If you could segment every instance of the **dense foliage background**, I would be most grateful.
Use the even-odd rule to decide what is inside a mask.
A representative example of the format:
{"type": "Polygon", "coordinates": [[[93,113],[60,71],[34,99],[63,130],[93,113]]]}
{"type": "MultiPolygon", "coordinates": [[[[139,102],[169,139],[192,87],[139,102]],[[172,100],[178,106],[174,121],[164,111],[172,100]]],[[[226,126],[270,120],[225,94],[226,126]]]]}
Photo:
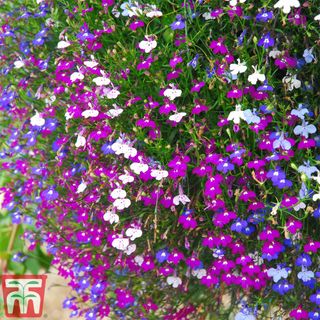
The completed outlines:
{"type": "Polygon", "coordinates": [[[3,179],[1,193],[4,222],[10,215],[13,226],[1,222],[9,239],[1,244],[1,251],[10,250],[6,267],[15,272],[37,271],[36,264],[47,269],[49,260],[39,245],[44,246],[61,275],[69,279],[75,295],[66,299],[63,307],[70,308],[72,317],[83,315],[88,319],[98,319],[108,316],[115,319],[286,319],[320,319],[319,260],[320,177],[318,148],[320,144],[319,127],[319,1],[280,0],[264,1],[114,1],[110,0],[64,1],[5,1],[1,2],[0,56],[1,166],[3,179]],[[27,243],[30,253],[13,243],[27,243]]]}

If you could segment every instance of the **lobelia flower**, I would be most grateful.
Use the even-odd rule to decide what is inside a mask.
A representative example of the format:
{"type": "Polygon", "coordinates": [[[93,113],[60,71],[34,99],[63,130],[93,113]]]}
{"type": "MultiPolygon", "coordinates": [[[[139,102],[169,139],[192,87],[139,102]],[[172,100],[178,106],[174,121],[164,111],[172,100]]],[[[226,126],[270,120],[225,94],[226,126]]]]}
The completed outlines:
{"type": "Polygon", "coordinates": [[[144,51],[145,53],[149,53],[157,46],[157,42],[155,39],[154,41],[154,37],[149,35],[146,35],[145,38],[147,40],[142,40],[138,45],[140,49],[144,51]]]}
{"type": "Polygon", "coordinates": [[[300,7],[300,2],[297,0],[279,0],[275,5],[274,3],[274,8],[281,8],[284,13],[287,14],[291,11],[291,7],[295,7],[296,8],[300,7]]]}
{"type": "Polygon", "coordinates": [[[228,121],[232,120],[235,124],[239,124],[240,123],[240,119],[245,120],[245,116],[243,111],[241,109],[242,106],[239,104],[236,105],[236,110],[230,112],[227,118],[228,121]]]}
{"type": "Polygon", "coordinates": [[[288,292],[294,288],[294,285],[290,284],[287,280],[282,280],[272,285],[272,287],[273,291],[274,291],[280,294],[280,295],[284,295],[288,293],[288,292]]]}
{"type": "Polygon", "coordinates": [[[303,55],[304,60],[305,58],[306,63],[312,63],[313,60],[315,60],[315,58],[312,52],[313,50],[313,48],[309,49],[305,49],[303,55]]]}
{"type": "Polygon", "coordinates": [[[304,138],[308,138],[309,134],[312,134],[316,132],[317,131],[316,127],[312,124],[310,124],[304,120],[303,120],[301,125],[296,126],[293,131],[294,131],[294,134],[303,136],[304,138]]]}
{"type": "Polygon", "coordinates": [[[259,72],[259,70],[257,70],[257,66],[252,66],[254,70],[254,73],[250,75],[249,74],[248,81],[251,83],[255,85],[256,84],[258,80],[262,82],[264,82],[266,79],[265,75],[259,72]]]}
{"type": "Polygon", "coordinates": [[[194,70],[196,68],[198,64],[199,54],[196,54],[194,58],[189,62],[188,62],[187,66],[191,66],[194,70]]]}
{"type": "Polygon", "coordinates": [[[284,84],[286,88],[288,88],[289,91],[292,91],[293,89],[297,89],[301,87],[301,81],[296,78],[297,77],[296,75],[292,76],[288,76],[290,75],[283,77],[282,81],[284,84]]]}
{"type": "Polygon", "coordinates": [[[232,75],[236,75],[240,73],[244,73],[247,69],[247,65],[246,67],[245,62],[241,62],[240,59],[237,59],[237,64],[231,64],[230,66],[230,70],[232,75]]]}
{"type": "Polygon", "coordinates": [[[212,49],[215,54],[219,54],[218,53],[225,55],[228,51],[227,47],[223,44],[224,40],[223,38],[218,38],[218,40],[213,40],[210,44],[210,49],[212,49]]]}
{"type": "Polygon", "coordinates": [[[267,22],[272,19],[273,19],[273,13],[272,11],[268,11],[264,8],[263,8],[260,13],[256,15],[256,21],[261,22],[267,22]]]}
{"type": "Polygon", "coordinates": [[[318,305],[320,305],[320,291],[317,291],[316,293],[310,296],[310,301],[318,305]]]}
{"type": "Polygon", "coordinates": [[[185,20],[183,16],[179,14],[179,15],[176,16],[176,21],[173,22],[170,26],[172,30],[180,30],[185,28],[185,20]]]}
{"type": "Polygon", "coordinates": [[[175,196],[173,199],[173,204],[177,206],[181,203],[180,202],[184,205],[187,205],[185,204],[191,201],[183,192],[181,185],[179,185],[179,195],[175,196]]]}
{"type": "Polygon", "coordinates": [[[183,214],[179,216],[178,222],[182,225],[184,229],[195,229],[197,226],[197,221],[193,218],[191,214],[183,214]]]}
{"type": "Polygon", "coordinates": [[[266,49],[270,47],[274,46],[275,42],[273,38],[271,36],[269,31],[268,33],[264,34],[260,39],[258,42],[258,46],[261,46],[265,48],[266,49]]]}
{"type": "Polygon", "coordinates": [[[176,88],[174,84],[172,84],[168,85],[172,88],[167,88],[163,93],[163,95],[169,99],[171,101],[175,99],[176,98],[181,96],[182,92],[181,90],[176,88]]]}

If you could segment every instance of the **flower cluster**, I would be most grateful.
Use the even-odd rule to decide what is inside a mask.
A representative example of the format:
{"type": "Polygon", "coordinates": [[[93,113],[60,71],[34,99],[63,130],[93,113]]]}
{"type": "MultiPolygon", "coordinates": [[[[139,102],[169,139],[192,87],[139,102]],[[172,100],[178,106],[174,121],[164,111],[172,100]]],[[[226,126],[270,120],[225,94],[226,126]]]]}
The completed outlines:
{"type": "Polygon", "coordinates": [[[102,319],[107,316],[117,319],[200,319],[211,313],[221,319],[236,308],[235,319],[263,319],[270,312],[274,315],[287,315],[295,319],[320,319],[319,254],[320,208],[319,125],[319,8],[311,2],[282,0],[249,2],[244,0],[216,1],[115,1],[111,0],[65,1],[38,0],[22,6],[18,0],[0,6],[0,53],[1,169],[11,175],[11,181],[0,189],[3,208],[11,213],[12,223],[22,223],[24,217],[34,217],[37,231],[23,234],[32,251],[39,242],[45,245],[61,275],[68,278],[75,296],[66,298],[63,306],[70,309],[72,318],[83,316],[88,320],[102,319]],[[232,306],[223,302],[228,298],[233,300],[232,306]]]}

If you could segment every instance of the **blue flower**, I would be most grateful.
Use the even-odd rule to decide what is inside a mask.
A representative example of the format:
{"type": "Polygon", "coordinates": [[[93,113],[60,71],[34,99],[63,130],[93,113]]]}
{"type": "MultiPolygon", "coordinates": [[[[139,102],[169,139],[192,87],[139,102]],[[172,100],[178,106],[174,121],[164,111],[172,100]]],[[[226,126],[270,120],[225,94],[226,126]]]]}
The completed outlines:
{"type": "Polygon", "coordinates": [[[273,19],[273,13],[272,11],[268,11],[265,9],[264,9],[260,12],[262,13],[257,14],[256,19],[257,22],[267,22],[272,19],[273,19]]]}
{"type": "Polygon", "coordinates": [[[187,65],[190,66],[195,69],[197,67],[198,63],[199,54],[195,54],[197,55],[189,62],[188,63],[187,65]]]}
{"type": "Polygon", "coordinates": [[[312,261],[309,255],[305,253],[304,253],[300,255],[297,259],[295,263],[296,266],[304,267],[308,267],[311,266],[312,262],[312,261]]]}
{"type": "Polygon", "coordinates": [[[270,47],[274,46],[275,41],[274,40],[271,36],[269,32],[262,36],[262,37],[258,42],[258,46],[261,46],[265,48],[265,49],[270,47]]]}
{"type": "Polygon", "coordinates": [[[316,293],[310,296],[310,301],[318,305],[320,305],[320,291],[317,291],[316,293]]]}
{"type": "Polygon", "coordinates": [[[156,254],[156,258],[159,263],[163,263],[164,262],[168,259],[169,253],[167,250],[163,249],[161,250],[159,250],[156,254]]]}
{"type": "Polygon", "coordinates": [[[185,28],[185,19],[181,16],[183,15],[177,15],[176,17],[176,21],[173,22],[170,26],[172,30],[180,30],[185,28]]]}
{"type": "Polygon", "coordinates": [[[312,62],[315,58],[313,54],[312,55],[313,48],[309,49],[305,49],[303,54],[304,60],[305,58],[306,63],[312,63],[312,62]]]}
{"type": "Polygon", "coordinates": [[[309,319],[314,320],[320,320],[320,310],[316,310],[309,312],[308,317],[309,315],[309,319]]]}
{"type": "Polygon", "coordinates": [[[283,295],[287,293],[294,288],[294,285],[290,284],[287,280],[283,280],[279,282],[272,285],[272,290],[280,294],[281,295],[283,295]]]}

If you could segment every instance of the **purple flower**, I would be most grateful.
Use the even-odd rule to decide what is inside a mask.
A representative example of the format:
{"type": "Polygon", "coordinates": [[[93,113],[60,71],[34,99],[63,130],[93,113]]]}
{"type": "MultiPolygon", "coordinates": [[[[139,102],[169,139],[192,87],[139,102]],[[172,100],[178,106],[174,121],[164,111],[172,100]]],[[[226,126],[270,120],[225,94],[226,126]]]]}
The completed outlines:
{"type": "Polygon", "coordinates": [[[318,305],[320,305],[320,291],[317,291],[316,293],[310,296],[310,301],[318,305]]]}
{"type": "Polygon", "coordinates": [[[53,188],[51,188],[53,187],[49,188],[41,192],[41,196],[42,200],[43,198],[48,201],[51,201],[57,199],[59,195],[57,191],[53,188]]]}
{"type": "Polygon", "coordinates": [[[234,169],[234,165],[231,163],[229,163],[227,158],[224,158],[217,166],[217,170],[224,173],[225,175],[228,172],[233,170],[234,169]]]}
{"type": "Polygon", "coordinates": [[[297,258],[296,263],[295,261],[296,266],[307,267],[311,266],[312,262],[312,261],[309,255],[304,253],[302,254],[297,258]]]}
{"type": "Polygon", "coordinates": [[[257,22],[267,22],[272,19],[273,19],[273,13],[272,11],[268,11],[265,9],[264,9],[260,12],[262,13],[257,14],[256,19],[257,22]]]}
{"type": "Polygon", "coordinates": [[[320,320],[320,310],[316,310],[309,312],[308,317],[309,315],[309,319],[314,320],[320,320]]]}
{"type": "Polygon", "coordinates": [[[281,295],[284,295],[294,288],[295,287],[286,280],[283,280],[277,283],[273,284],[272,288],[273,290],[281,295]]]}
{"type": "Polygon", "coordinates": [[[269,32],[265,34],[264,34],[260,40],[258,41],[258,45],[261,46],[263,46],[265,49],[270,47],[274,46],[274,42],[275,43],[273,38],[271,37],[269,32]]]}
{"type": "Polygon", "coordinates": [[[163,263],[163,262],[167,261],[169,254],[169,252],[167,250],[163,249],[159,250],[156,254],[156,258],[159,263],[163,263]]]}
{"type": "Polygon", "coordinates": [[[192,67],[194,69],[197,67],[198,63],[199,54],[196,54],[194,58],[189,62],[188,63],[187,65],[192,67]]]}
{"type": "Polygon", "coordinates": [[[180,30],[185,28],[185,19],[181,16],[183,15],[177,15],[176,17],[176,21],[173,22],[170,26],[172,30],[180,30]]]}
{"type": "Polygon", "coordinates": [[[273,183],[277,183],[279,180],[284,179],[285,179],[285,172],[278,166],[273,170],[269,170],[267,174],[267,177],[272,180],[273,183]]]}
{"type": "Polygon", "coordinates": [[[239,219],[237,219],[231,226],[231,230],[234,231],[238,232],[242,232],[243,229],[247,227],[248,224],[247,221],[239,219]]]}

